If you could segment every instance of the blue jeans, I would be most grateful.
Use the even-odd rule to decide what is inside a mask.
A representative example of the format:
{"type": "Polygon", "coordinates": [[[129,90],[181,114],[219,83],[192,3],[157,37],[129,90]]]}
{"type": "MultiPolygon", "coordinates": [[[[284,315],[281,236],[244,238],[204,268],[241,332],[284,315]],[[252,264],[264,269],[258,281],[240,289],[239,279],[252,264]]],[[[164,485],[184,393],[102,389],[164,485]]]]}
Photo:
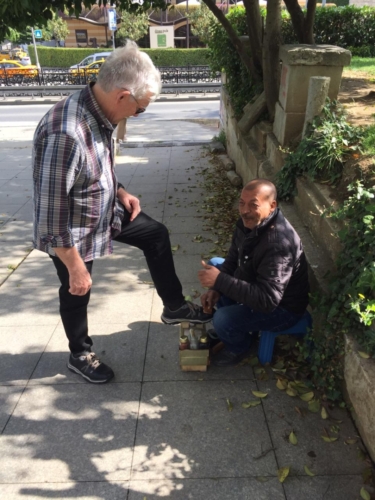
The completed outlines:
{"type": "MultiPolygon", "coordinates": [[[[254,311],[249,307],[238,303],[225,296],[221,296],[217,304],[217,309],[213,318],[213,324],[215,332],[219,338],[232,353],[240,354],[248,350],[252,342],[252,333],[260,331],[282,331],[292,326],[298,322],[302,316],[302,314],[293,313],[279,307],[269,313],[265,313],[254,311]]],[[[216,257],[211,259],[208,263],[220,269],[224,259],[216,257]]]]}

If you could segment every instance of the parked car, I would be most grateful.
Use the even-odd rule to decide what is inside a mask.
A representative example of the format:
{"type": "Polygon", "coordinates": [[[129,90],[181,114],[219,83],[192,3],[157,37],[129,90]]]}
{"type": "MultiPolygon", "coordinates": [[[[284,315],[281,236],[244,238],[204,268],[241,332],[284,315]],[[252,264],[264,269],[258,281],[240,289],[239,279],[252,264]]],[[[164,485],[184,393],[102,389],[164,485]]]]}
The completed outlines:
{"type": "Polygon", "coordinates": [[[9,79],[15,81],[15,83],[20,83],[26,78],[33,79],[38,75],[38,71],[36,65],[30,65],[24,66],[16,61],[7,60],[3,61],[0,61],[0,80],[5,80],[9,79]]]}
{"type": "Polygon", "coordinates": [[[100,53],[96,53],[89,56],[88,56],[79,63],[71,66],[70,69],[73,69],[86,67],[93,63],[97,62],[97,61],[106,59],[111,53],[112,52],[102,52],[100,53]]]}
{"type": "Polygon", "coordinates": [[[31,64],[31,58],[28,56],[24,56],[18,61],[24,66],[32,65],[31,64]]]}
{"type": "Polygon", "coordinates": [[[105,58],[100,60],[92,63],[85,67],[81,67],[77,68],[69,69],[69,72],[74,82],[78,84],[83,84],[91,82],[96,80],[96,75],[98,74],[101,67],[105,61],[105,58]]]}

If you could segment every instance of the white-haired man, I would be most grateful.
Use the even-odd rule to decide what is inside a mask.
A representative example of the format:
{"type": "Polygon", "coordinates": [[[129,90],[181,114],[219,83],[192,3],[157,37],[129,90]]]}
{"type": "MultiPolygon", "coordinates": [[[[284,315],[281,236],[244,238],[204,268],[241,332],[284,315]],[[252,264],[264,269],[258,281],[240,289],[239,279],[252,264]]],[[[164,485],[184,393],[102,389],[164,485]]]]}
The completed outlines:
{"type": "Polygon", "coordinates": [[[112,253],[112,240],[138,247],[144,252],[156,289],[164,304],[162,319],[164,323],[175,324],[184,321],[199,323],[209,321],[211,316],[204,313],[200,307],[185,301],[180,282],[175,271],[168,232],[165,226],[155,221],[141,211],[139,199],[127,192],[117,181],[114,168],[113,131],[120,120],[143,113],[160,92],[161,86],[160,74],[148,56],[133,42],[128,42],[125,47],[117,49],[109,56],[99,72],[97,81],[58,103],[46,114],[37,127],[34,137],[33,161],[34,197],[34,247],[51,255],[61,283],[59,291],[61,317],[69,342],[70,354],[68,368],[94,383],[108,382],[114,375],[111,368],[99,360],[91,350],[93,343],[88,334],[87,311],[92,283],[91,272],[94,259],[112,253]]]}

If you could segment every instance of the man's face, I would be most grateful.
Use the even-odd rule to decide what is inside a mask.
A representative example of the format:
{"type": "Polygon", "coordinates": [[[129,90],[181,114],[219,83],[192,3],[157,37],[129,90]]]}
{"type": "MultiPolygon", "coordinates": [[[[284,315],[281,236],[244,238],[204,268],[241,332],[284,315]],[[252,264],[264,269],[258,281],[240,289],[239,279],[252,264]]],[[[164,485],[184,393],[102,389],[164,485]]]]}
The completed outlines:
{"type": "Polygon", "coordinates": [[[243,223],[246,228],[253,229],[257,226],[275,210],[276,206],[276,200],[271,200],[269,197],[269,191],[267,187],[261,186],[259,188],[255,188],[251,191],[247,190],[242,191],[239,203],[239,210],[243,223]]]}
{"type": "Polygon", "coordinates": [[[145,111],[151,100],[152,94],[147,94],[147,96],[142,98],[136,98],[128,91],[122,91],[119,95],[117,104],[114,113],[114,117],[112,123],[118,123],[120,120],[134,116],[138,116],[140,110],[145,111]]]}

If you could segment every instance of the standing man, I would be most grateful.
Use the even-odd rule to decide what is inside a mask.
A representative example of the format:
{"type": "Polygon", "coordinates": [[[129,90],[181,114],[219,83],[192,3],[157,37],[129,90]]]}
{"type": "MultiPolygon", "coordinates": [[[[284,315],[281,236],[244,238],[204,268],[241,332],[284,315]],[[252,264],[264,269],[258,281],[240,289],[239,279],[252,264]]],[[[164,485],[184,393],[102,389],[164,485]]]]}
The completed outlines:
{"type": "Polygon", "coordinates": [[[94,259],[113,253],[112,239],[137,247],[143,251],[156,289],[164,304],[161,318],[164,323],[175,324],[185,321],[200,323],[209,321],[212,315],[206,314],[196,305],[185,301],[181,284],[175,272],[168,231],[165,226],[155,221],[141,211],[139,199],[127,192],[117,180],[114,168],[115,155],[112,134],[120,120],[143,113],[160,92],[161,86],[160,74],[146,54],[140,51],[135,43],[128,41],[126,46],[113,51],[101,68],[96,82],[56,104],[39,123],[34,136],[33,159],[34,201],[34,246],[51,257],[61,283],[59,292],[61,316],[71,352],[67,367],[92,383],[106,383],[114,376],[112,369],[100,361],[91,350],[93,343],[88,334],[87,309],[92,285],[91,272],[94,259]]]}
{"type": "Polygon", "coordinates": [[[237,223],[229,252],[225,259],[212,259],[210,266],[202,262],[204,269],[197,274],[202,285],[211,289],[200,297],[204,309],[209,310],[217,304],[217,309],[213,318],[214,332],[226,347],[213,358],[213,364],[220,366],[236,364],[247,355],[251,342],[251,333],[263,330],[282,331],[296,324],[304,313],[308,304],[309,285],[306,259],[299,236],[277,206],[277,194],[275,184],[263,179],[255,179],[247,184],[242,191],[239,203],[240,218],[237,223]]]}

